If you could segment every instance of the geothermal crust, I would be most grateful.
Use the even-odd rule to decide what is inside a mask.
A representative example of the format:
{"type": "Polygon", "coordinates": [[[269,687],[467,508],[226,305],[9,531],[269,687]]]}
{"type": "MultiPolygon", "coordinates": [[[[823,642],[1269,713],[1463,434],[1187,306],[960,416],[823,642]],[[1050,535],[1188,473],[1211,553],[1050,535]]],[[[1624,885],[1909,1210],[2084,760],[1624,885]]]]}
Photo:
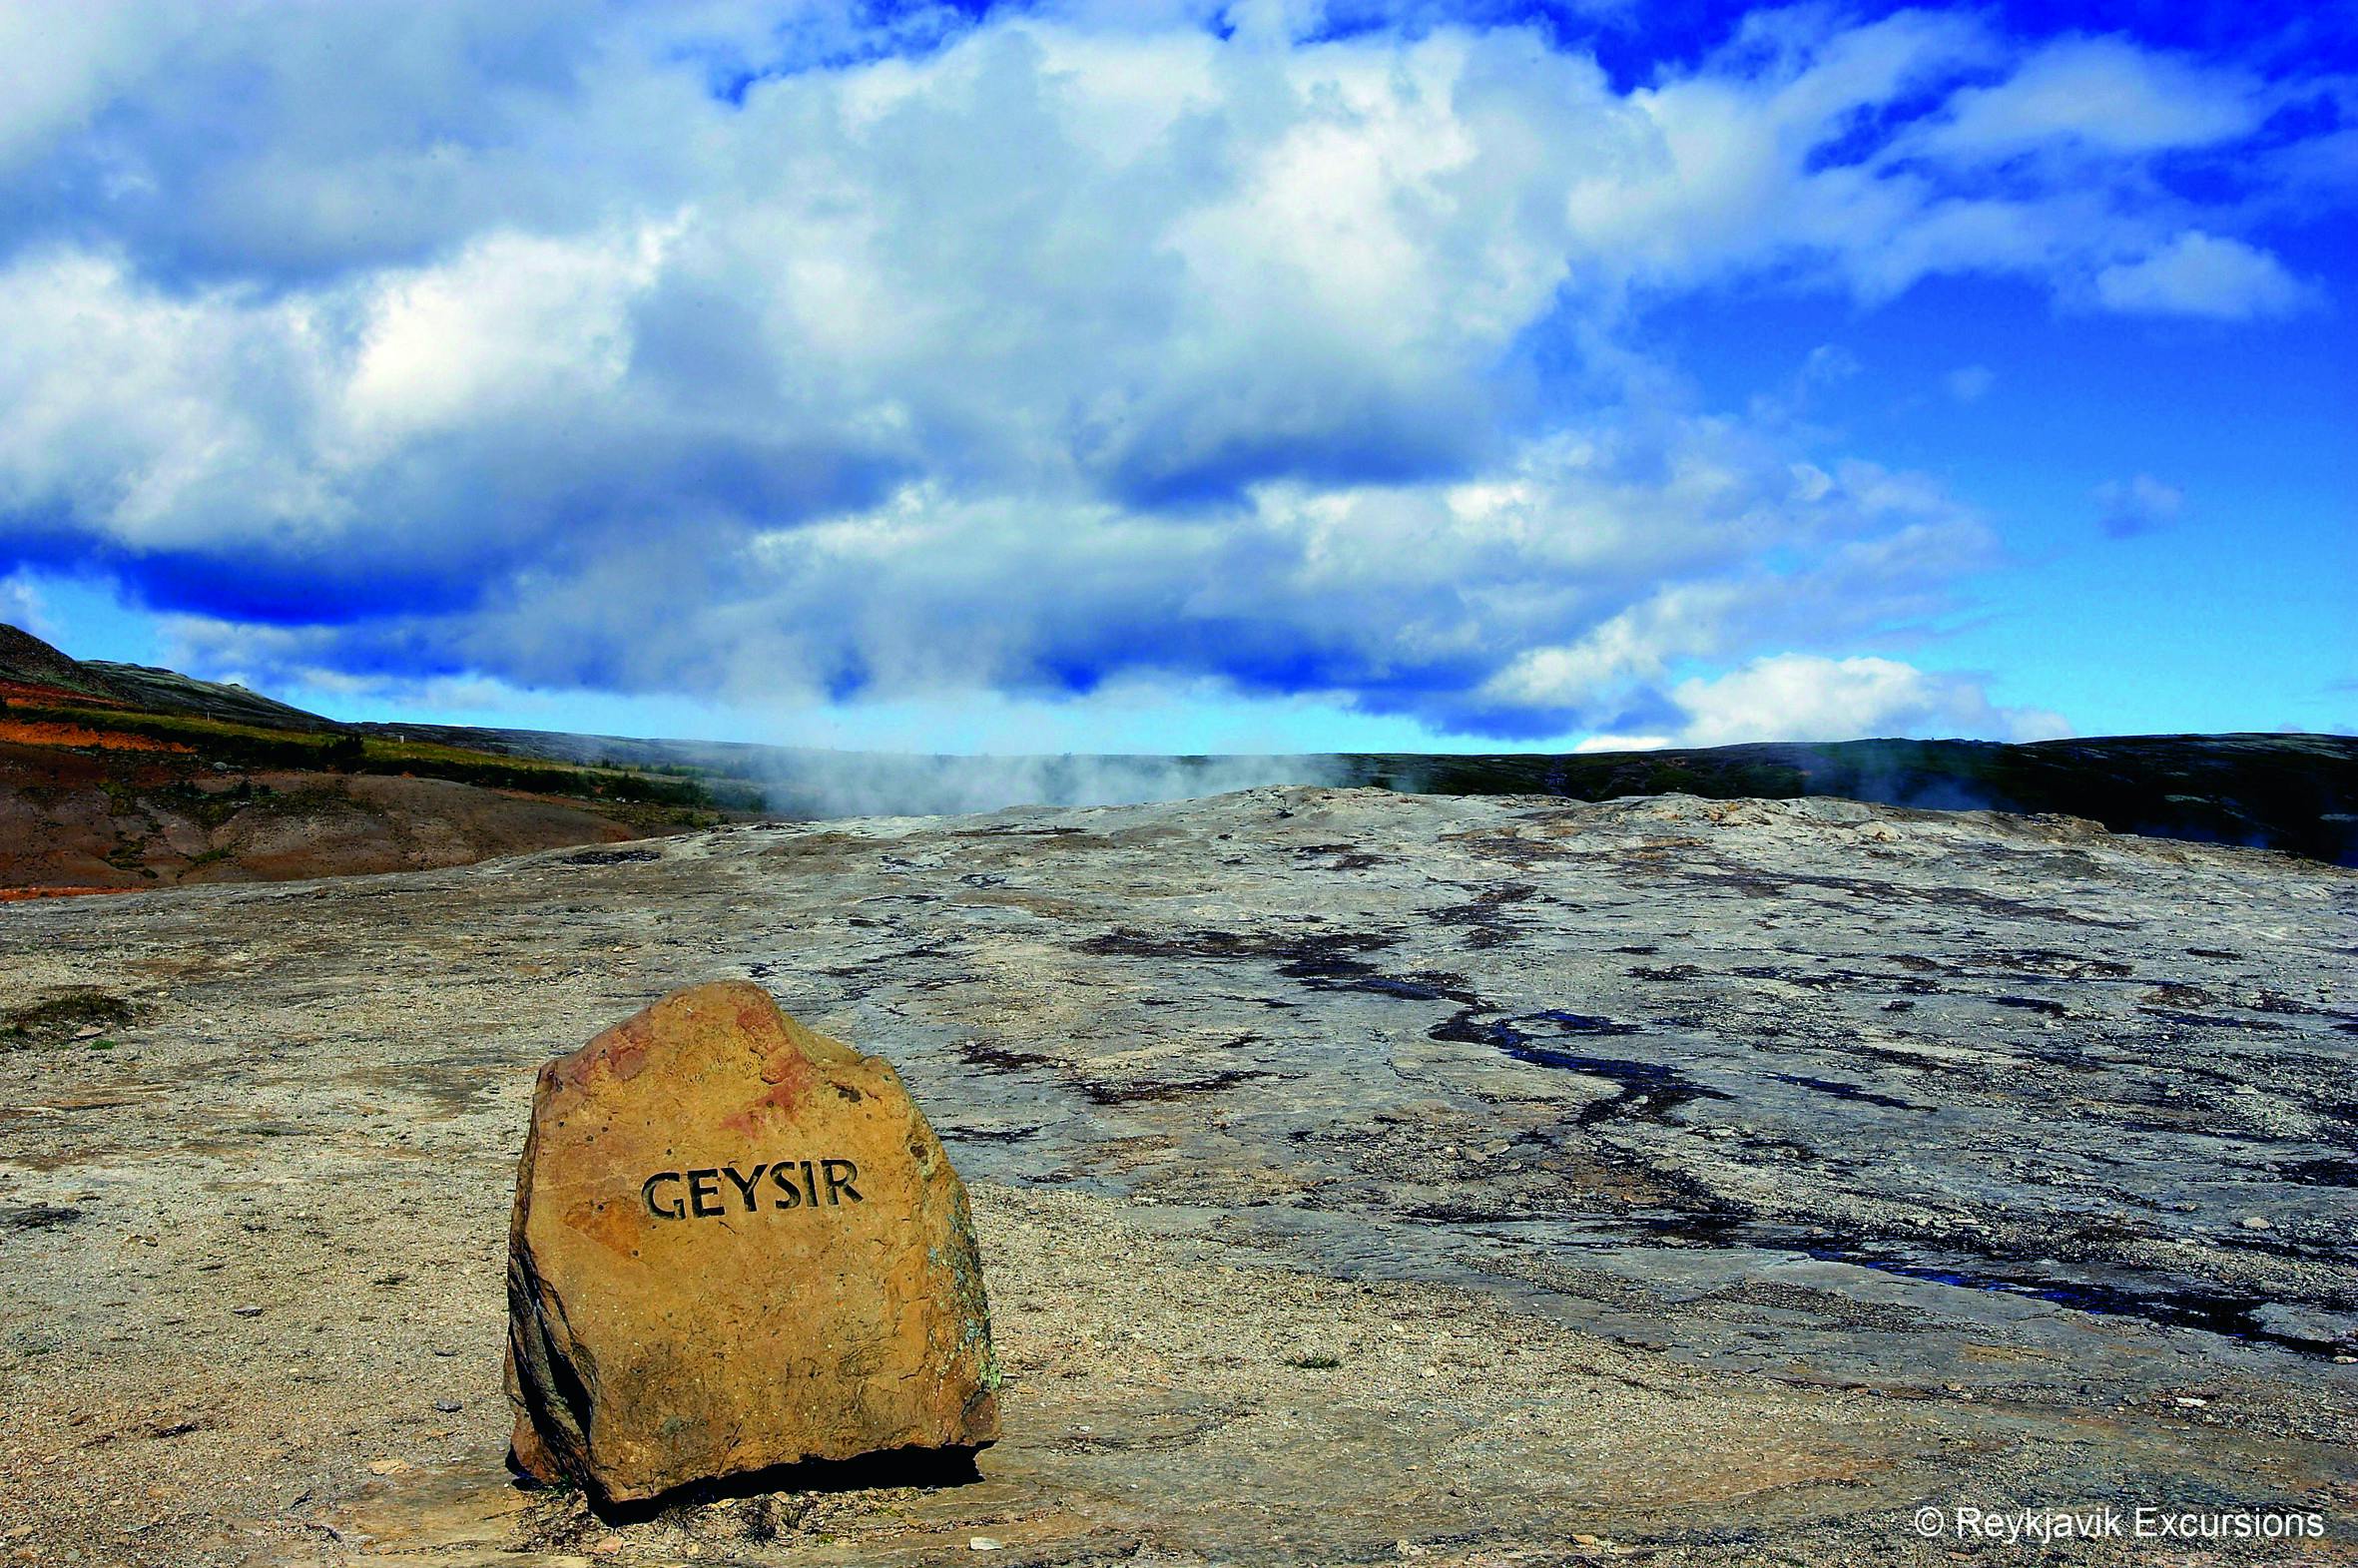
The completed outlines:
{"type": "MultiPolygon", "coordinates": [[[[1286,788],[1163,805],[738,828],[393,876],[13,907],[2,920],[0,1175],[0,1548],[134,1563],[718,1561],[909,1563],[964,1560],[978,1537],[1020,1562],[1950,1562],[1976,1540],[1918,1533],[1919,1510],[2153,1506],[2314,1514],[2324,1541],[2205,1540],[2220,1561],[2334,1560],[2353,1533],[2358,1307],[2351,871],[2262,852],[2110,835],[2076,820],[1671,796],[1600,804],[1286,788]],[[712,1497],[629,1516],[509,1484],[501,1375],[509,1209],[538,1066],[678,986],[729,974],[754,981],[805,1022],[891,1060],[967,1182],[991,1303],[1002,1433],[970,1485],[712,1497]]],[[[2151,1540],[2059,1544],[2056,1561],[2153,1562],[2151,1540]]]]}

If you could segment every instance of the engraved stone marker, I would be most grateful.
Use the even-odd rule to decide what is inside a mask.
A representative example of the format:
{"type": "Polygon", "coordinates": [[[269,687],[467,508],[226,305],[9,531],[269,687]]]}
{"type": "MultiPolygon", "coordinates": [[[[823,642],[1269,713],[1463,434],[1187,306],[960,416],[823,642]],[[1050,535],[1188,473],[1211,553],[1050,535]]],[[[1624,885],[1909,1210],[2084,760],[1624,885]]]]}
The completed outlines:
{"type": "Polygon", "coordinates": [[[997,1372],[966,1194],[938,1141],[887,1063],[801,1027],[756,985],[727,981],[679,991],[540,1069],[510,1227],[508,1372],[516,1464],[544,1480],[570,1476],[611,1501],[640,1500],[686,1483],[812,1458],[840,1459],[902,1447],[976,1447],[995,1439],[997,1372]]]}

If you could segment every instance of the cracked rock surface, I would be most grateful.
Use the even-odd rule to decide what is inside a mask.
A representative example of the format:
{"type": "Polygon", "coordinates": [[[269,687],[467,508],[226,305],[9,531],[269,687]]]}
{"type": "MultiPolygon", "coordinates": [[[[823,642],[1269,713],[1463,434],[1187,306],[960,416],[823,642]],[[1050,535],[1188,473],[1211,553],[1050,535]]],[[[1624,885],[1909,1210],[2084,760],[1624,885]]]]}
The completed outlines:
{"type": "MultiPolygon", "coordinates": [[[[2357,874],[2274,854],[2110,835],[2077,820],[1672,796],[1596,804],[1289,788],[1146,806],[737,828],[396,876],[12,907],[0,921],[12,1010],[71,995],[108,1024],[0,1039],[0,1548],[48,1561],[959,1562],[990,1540],[1008,1561],[1944,1562],[1973,1543],[1915,1533],[1918,1507],[2265,1509],[2321,1514],[2326,1561],[2358,1538],[2358,1348],[2357,874]],[[873,1473],[601,1520],[572,1495],[509,1487],[499,1380],[506,1207],[538,1063],[681,983],[750,977],[813,1027],[893,1061],[969,1183],[1004,1378],[1002,1435],[971,1484],[924,1488],[873,1473]]],[[[2150,1541],[2057,1544],[2048,1561],[2153,1561],[2150,1541]]],[[[2223,1560],[2286,1561],[2284,1542],[2205,1542],[2223,1560]]]]}

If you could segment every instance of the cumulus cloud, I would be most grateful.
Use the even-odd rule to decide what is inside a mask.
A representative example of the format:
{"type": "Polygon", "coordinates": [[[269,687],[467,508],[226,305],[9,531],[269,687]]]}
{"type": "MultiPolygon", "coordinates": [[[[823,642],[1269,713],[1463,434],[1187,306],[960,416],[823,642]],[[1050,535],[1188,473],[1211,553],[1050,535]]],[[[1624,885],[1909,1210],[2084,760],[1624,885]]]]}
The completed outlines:
{"type": "Polygon", "coordinates": [[[20,573],[0,578],[0,622],[20,628],[46,640],[54,640],[59,634],[48,618],[46,603],[36,587],[20,573]]]}
{"type": "Polygon", "coordinates": [[[1838,660],[1785,653],[1761,659],[1717,679],[1691,679],[1676,686],[1672,696],[1689,717],[1680,739],[1684,745],[1707,746],[1771,740],[1835,741],[1884,737],[1991,737],[2019,741],[2050,739],[2070,733],[2060,715],[2039,710],[1993,706],[1979,684],[1966,677],[1924,671],[1902,662],[1869,656],[1838,660]]]}
{"type": "Polygon", "coordinates": [[[2107,537],[2124,539],[2158,531],[2174,523],[2184,507],[2183,490],[2142,473],[2124,481],[2109,481],[2097,487],[2093,493],[2100,528],[2107,537]]]}
{"type": "Polygon", "coordinates": [[[1919,144],[1934,150],[1984,160],[2040,153],[2066,156],[2079,152],[2138,154],[2205,146],[2237,139],[2255,130],[2273,107],[2273,96],[2256,79],[2235,71],[2145,49],[2117,37],[2065,37],[2034,53],[2002,81],[1958,91],[1941,112],[1929,118],[1919,144]]]}
{"type": "Polygon", "coordinates": [[[1971,364],[1952,370],[1944,379],[1943,384],[1949,395],[1957,402],[1967,404],[1977,402],[1989,393],[1996,381],[1996,373],[1985,365],[1971,364]]]}
{"type": "Polygon", "coordinates": [[[1554,35],[1420,12],[1415,27],[1337,27],[1324,7],[1235,14],[1049,7],[1017,15],[753,3],[634,9],[560,0],[480,8],[155,3],[32,28],[43,80],[0,112],[0,540],[17,560],[112,572],[225,667],[307,681],[489,677],[516,686],[840,701],[974,689],[1056,695],[1157,679],[1332,702],[1489,736],[1670,732],[1673,668],[1900,634],[1944,612],[1992,549],[1985,524],[1928,480],[1830,450],[1788,423],[1697,407],[1632,329],[1644,300],[1733,279],[1883,298],[1935,273],[2008,272],[2104,308],[2256,314],[2287,307],[2282,263],[2233,230],[2240,208],[2154,195],[2152,159],[2231,154],[2274,101],[2259,82],[2109,40],[2021,47],[1970,16],[1907,12],[1845,28],[1815,10],[1763,14],[1710,54],[1625,86],[1554,35]],[[2126,108],[2082,113],[2092,82],[2126,108]]]}
{"type": "Polygon", "coordinates": [[[2107,308],[2123,312],[2208,317],[2232,320],[2289,314],[2312,302],[2312,292],[2275,258],[2240,241],[2191,230],[2135,261],[2107,265],[2094,276],[2095,297],[2107,308]]]}
{"type": "Polygon", "coordinates": [[[1624,735],[1602,734],[1585,738],[1572,747],[1573,755],[1661,750],[1674,744],[1674,738],[1667,735],[1624,735]]]}

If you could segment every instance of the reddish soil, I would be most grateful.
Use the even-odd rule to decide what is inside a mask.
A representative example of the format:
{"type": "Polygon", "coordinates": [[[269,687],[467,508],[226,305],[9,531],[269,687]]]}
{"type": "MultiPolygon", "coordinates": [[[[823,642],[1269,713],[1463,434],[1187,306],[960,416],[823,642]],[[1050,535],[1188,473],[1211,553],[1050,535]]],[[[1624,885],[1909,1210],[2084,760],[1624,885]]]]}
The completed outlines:
{"type": "Polygon", "coordinates": [[[128,732],[94,730],[70,723],[19,720],[0,715],[0,740],[29,746],[80,748],[95,748],[99,750],[157,752],[193,755],[193,749],[185,745],[128,732]]]}
{"type": "Polygon", "coordinates": [[[428,779],[299,771],[220,772],[181,749],[132,750],[107,743],[139,738],[111,737],[83,746],[52,735],[78,727],[0,724],[0,896],[7,899],[136,890],[189,882],[262,881],[440,867],[563,845],[609,842],[670,830],[674,824],[620,819],[575,800],[428,779]]]}

